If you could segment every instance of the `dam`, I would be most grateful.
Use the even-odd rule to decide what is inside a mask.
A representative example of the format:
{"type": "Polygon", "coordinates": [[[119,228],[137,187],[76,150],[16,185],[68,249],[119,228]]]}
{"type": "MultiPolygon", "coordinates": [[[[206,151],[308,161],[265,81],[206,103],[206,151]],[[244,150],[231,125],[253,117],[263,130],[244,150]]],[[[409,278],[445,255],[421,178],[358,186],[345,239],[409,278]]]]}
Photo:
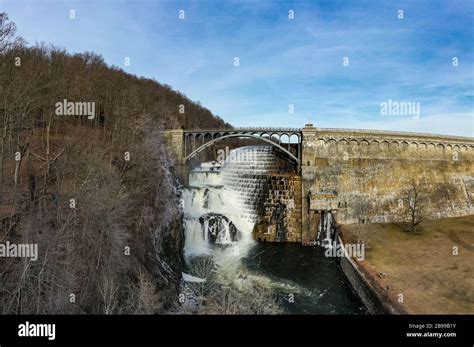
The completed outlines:
{"type": "Polygon", "coordinates": [[[273,242],[295,242],[304,245],[312,245],[322,242],[321,231],[330,219],[339,224],[349,224],[358,222],[387,223],[404,221],[403,198],[406,190],[413,181],[422,183],[426,192],[425,207],[430,219],[474,214],[474,138],[431,134],[366,130],[334,129],[317,128],[308,123],[303,129],[269,128],[199,129],[190,130],[176,129],[165,131],[163,137],[175,160],[175,172],[185,186],[189,183],[191,164],[196,156],[207,151],[215,145],[246,138],[259,144],[264,150],[254,149],[248,153],[256,153],[257,159],[251,170],[267,164],[260,155],[272,148],[273,157],[280,158],[273,169],[261,172],[255,177],[246,177],[247,164],[244,156],[243,160],[230,160],[233,170],[226,170],[222,178],[229,187],[238,183],[243,190],[243,194],[236,202],[244,219],[252,224],[252,239],[273,242]],[[363,201],[364,208],[359,207],[363,201]]]}

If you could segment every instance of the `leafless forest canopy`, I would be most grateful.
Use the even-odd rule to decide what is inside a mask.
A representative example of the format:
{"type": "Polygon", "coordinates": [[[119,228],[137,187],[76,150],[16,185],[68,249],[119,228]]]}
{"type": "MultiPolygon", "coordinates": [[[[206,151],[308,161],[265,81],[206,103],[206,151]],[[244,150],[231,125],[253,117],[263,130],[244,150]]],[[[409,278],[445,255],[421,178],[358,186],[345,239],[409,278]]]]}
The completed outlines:
{"type": "Polygon", "coordinates": [[[172,163],[161,141],[159,131],[165,128],[211,128],[229,125],[206,109],[168,86],[153,80],[133,76],[116,67],[109,67],[100,56],[93,53],[69,54],[62,49],[44,44],[29,46],[17,34],[16,27],[4,12],[0,15],[0,243],[38,243],[38,261],[27,258],[0,258],[0,313],[146,313],[165,312],[177,296],[177,285],[182,263],[182,234],[181,219],[175,183],[170,167],[172,163]],[[97,115],[92,120],[84,116],[59,116],[55,114],[55,103],[65,100],[76,102],[95,102],[97,115]],[[179,113],[180,104],[185,106],[185,114],[179,113]]]}

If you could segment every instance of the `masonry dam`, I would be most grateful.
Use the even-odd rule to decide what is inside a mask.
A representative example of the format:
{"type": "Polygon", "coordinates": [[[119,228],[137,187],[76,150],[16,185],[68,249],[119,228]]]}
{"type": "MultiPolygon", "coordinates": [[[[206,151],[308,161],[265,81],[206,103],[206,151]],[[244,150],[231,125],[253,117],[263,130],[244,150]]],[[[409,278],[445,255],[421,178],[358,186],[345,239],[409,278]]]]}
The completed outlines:
{"type": "MultiPolygon", "coordinates": [[[[296,242],[305,245],[313,245],[321,241],[321,231],[333,220],[339,224],[400,222],[404,219],[403,197],[412,182],[422,183],[424,198],[423,203],[428,218],[438,218],[474,214],[474,138],[420,133],[318,128],[309,123],[302,129],[267,128],[203,129],[186,130],[182,129],[166,130],[163,135],[166,144],[175,161],[174,170],[183,185],[211,180],[219,171],[226,186],[241,191],[235,200],[240,212],[250,224],[252,239],[272,242],[296,242]],[[216,160],[216,149],[220,147],[226,156],[225,160],[216,160]],[[239,148],[238,141],[245,138],[252,141],[252,145],[239,148]],[[203,154],[211,164],[201,165],[196,158],[203,154]],[[235,148],[230,152],[221,146],[232,143],[235,148]]],[[[223,241],[236,237],[239,228],[231,218],[216,219],[215,213],[207,213],[204,208],[203,216],[196,216],[195,220],[205,224],[221,223],[226,232],[219,236],[223,241]]],[[[229,200],[217,194],[213,198],[208,189],[202,186],[201,193],[202,206],[207,207],[212,199],[229,200]]],[[[194,192],[190,204],[196,203],[198,193],[194,192]]],[[[227,206],[223,214],[233,207],[227,206]]],[[[209,237],[218,237],[211,232],[209,237]]]]}

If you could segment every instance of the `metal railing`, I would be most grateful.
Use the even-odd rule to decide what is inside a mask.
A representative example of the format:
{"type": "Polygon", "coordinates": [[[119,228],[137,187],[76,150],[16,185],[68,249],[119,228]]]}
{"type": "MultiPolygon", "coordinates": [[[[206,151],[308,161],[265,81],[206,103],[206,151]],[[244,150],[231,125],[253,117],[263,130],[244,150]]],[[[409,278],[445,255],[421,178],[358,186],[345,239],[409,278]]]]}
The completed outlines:
{"type": "Polygon", "coordinates": [[[248,132],[252,131],[263,132],[285,132],[300,133],[302,130],[299,128],[295,128],[273,127],[238,127],[236,128],[226,128],[218,129],[220,128],[210,129],[185,129],[184,132],[189,133],[204,133],[208,132],[211,133],[234,132],[248,132]]]}

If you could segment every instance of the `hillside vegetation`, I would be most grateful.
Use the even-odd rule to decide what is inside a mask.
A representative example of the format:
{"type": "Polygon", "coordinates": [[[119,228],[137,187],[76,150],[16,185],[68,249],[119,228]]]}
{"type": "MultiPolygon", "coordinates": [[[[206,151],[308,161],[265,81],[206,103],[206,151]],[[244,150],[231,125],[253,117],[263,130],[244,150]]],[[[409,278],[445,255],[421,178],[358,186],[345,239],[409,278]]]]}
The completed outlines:
{"type": "Polygon", "coordinates": [[[118,68],[108,66],[101,57],[93,53],[69,54],[62,49],[42,44],[30,47],[17,35],[15,26],[4,13],[0,13],[0,242],[38,244],[38,261],[27,258],[0,258],[0,312],[4,314],[45,313],[154,313],[166,311],[177,298],[177,286],[181,273],[183,236],[176,184],[169,170],[172,162],[160,139],[159,130],[178,127],[207,128],[230,126],[206,109],[170,88],[155,81],[130,75],[118,68]],[[57,115],[57,102],[86,102],[95,104],[95,117],[75,115],[57,115]],[[180,105],[184,105],[185,113],[179,113],[180,105]]]}

